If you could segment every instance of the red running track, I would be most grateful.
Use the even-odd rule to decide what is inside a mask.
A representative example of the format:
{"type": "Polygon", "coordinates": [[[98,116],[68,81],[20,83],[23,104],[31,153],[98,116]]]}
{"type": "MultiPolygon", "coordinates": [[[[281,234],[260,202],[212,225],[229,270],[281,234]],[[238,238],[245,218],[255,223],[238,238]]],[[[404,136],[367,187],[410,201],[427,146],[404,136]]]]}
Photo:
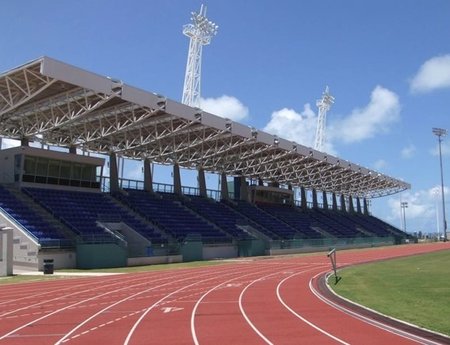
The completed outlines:
{"type": "MultiPolygon", "coordinates": [[[[6,285],[0,287],[0,344],[134,344],[247,344],[444,344],[446,340],[440,342],[425,336],[417,336],[357,315],[350,311],[335,305],[320,293],[320,277],[331,269],[327,256],[322,253],[315,255],[242,260],[217,266],[90,278],[71,279],[34,283],[6,285]]],[[[338,252],[338,266],[450,249],[450,243],[424,244],[338,252]]]]}

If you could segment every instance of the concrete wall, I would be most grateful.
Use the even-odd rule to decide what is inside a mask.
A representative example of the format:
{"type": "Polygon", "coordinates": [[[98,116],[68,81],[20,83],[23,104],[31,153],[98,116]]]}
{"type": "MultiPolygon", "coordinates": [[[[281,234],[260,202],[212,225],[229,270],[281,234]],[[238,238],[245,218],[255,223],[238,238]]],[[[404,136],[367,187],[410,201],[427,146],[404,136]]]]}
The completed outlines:
{"type": "Polygon", "coordinates": [[[137,266],[148,265],[161,264],[178,263],[182,262],[182,255],[171,255],[167,256],[144,257],[128,258],[127,263],[128,266],[137,266]]]}
{"type": "Polygon", "coordinates": [[[148,247],[151,247],[152,245],[151,241],[150,241],[123,222],[117,223],[110,223],[104,222],[103,224],[109,229],[118,232],[123,235],[128,245],[128,257],[134,257],[147,256],[148,252],[148,247]]]}
{"type": "Polygon", "coordinates": [[[233,245],[211,246],[203,245],[203,259],[206,260],[221,258],[233,258],[238,256],[238,250],[237,246],[233,245]]]}
{"type": "Polygon", "coordinates": [[[49,250],[47,251],[40,251],[38,255],[38,270],[41,271],[43,270],[43,266],[44,260],[53,259],[54,269],[67,269],[76,268],[76,255],[75,251],[65,250],[49,250]]]}
{"type": "Polygon", "coordinates": [[[17,152],[13,152],[6,150],[0,150],[0,183],[14,183],[15,179],[14,178],[14,157],[16,153],[17,152]]]}
{"type": "Polygon", "coordinates": [[[37,268],[38,266],[38,261],[37,257],[40,247],[40,245],[29,234],[22,230],[21,226],[0,211],[0,225],[4,225],[13,229],[13,262],[15,265],[19,265],[37,268]]]}

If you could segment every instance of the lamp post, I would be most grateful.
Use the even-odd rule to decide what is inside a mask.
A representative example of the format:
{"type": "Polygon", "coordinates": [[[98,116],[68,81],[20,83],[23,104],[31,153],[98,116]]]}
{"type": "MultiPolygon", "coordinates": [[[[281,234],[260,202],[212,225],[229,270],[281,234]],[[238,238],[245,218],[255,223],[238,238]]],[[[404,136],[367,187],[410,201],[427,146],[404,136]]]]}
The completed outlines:
{"type": "Polygon", "coordinates": [[[403,218],[403,230],[406,234],[406,212],[405,210],[408,206],[408,202],[401,202],[400,205],[402,210],[403,218]]]}
{"type": "Polygon", "coordinates": [[[441,143],[443,139],[441,138],[447,134],[447,130],[446,129],[438,128],[433,128],[432,131],[438,138],[439,148],[440,170],[441,178],[441,190],[442,204],[443,226],[443,236],[444,234],[443,241],[446,242],[447,240],[447,225],[445,211],[445,203],[444,188],[443,171],[442,160],[441,143]]]}

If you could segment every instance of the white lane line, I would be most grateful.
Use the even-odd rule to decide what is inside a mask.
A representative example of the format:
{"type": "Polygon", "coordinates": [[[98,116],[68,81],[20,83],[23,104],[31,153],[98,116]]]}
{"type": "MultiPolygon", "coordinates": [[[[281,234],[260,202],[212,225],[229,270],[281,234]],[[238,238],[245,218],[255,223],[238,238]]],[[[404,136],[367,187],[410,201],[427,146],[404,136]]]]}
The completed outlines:
{"type": "MultiPolygon", "coordinates": [[[[157,301],[146,309],[144,313],[141,316],[135,323],[129,332],[124,342],[124,345],[128,345],[132,336],[137,328],[138,326],[150,311],[167,299],[173,295],[190,287],[213,279],[217,279],[217,273],[219,272],[214,272],[213,271],[214,275],[213,277],[197,281],[193,283],[180,288],[168,294],[164,297],[157,301]]],[[[235,272],[240,270],[239,266],[238,268],[237,268],[230,273],[224,274],[225,276],[228,275],[234,274],[235,272]]]]}
{"type": "Polygon", "coordinates": [[[350,345],[350,344],[339,338],[338,338],[330,333],[327,332],[310,321],[303,317],[286,304],[284,300],[282,298],[280,294],[280,287],[289,279],[293,277],[307,272],[317,268],[313,268],[313,269],[308,270],[294,274],[282,280],[277,286],[276,293],[279,300],[287,310],[288,310],[294,315],[301,320],[321,333],[344,345],[350,345]]]}
{"type": "Polygon", "coordinates": [[[280,272],[273,273],[253,281],[244,288],[241,293],[238,300],[241,313],[247,322],[250,326],[255,332],[257,334],[269,345],[273,345],[273,344],[268,338],[263,335],[261,331],[254,325],[246,313],[242,304],[242,300],[244,295],[249,287],[256,283],[264,280],[268,277],[273,275],[282,273],[284,271],[280,271],[280,272]]]}
{"type": "Polygon", "coordinates": [[[321,300],[335,309],[347,314],[361,321],[385,331],[402,337],[416,342],[420,344],[435,345],[441,345],[441,343],[418,336],[386,324],[372,319],[344,307],[328,299],[317,291],[312,285],[312,281],[322,274],[325,274],[329,270],[319,273],[310,279],[309,286],[311,291],[321,300]]]}
{"type": "MultiPolygon", "coordinates": [[[[109,305],[86,319],[64,335],[64,336],[55,343],[55,345],[58,345],[65,341],[75,332],[83,326],[101,314],[117,305],[132,299],[147,292],[164,287],[187,280],[195,278],[197,276],[192,275],[192,272],[190,272],[183,277],[183,279],[179,279],[175,281],[171,280],[163,284],[157,285],[141,291],[115,302],[115,303],[109,305]]],[[[101,327],[113,323],[114,321],[110,321],[98,327],[101,327]]],[[[213,274],[212,272],[207,272],[202,276],[207,276],[213,274]]],[[[123,317],[115,319],[117,320],[123,319],[123,317]]],[[[144,283],[147,284],[147,281],[144,283]]]]}
{"type": "MultiPolygon", "coordinates": [[[[242,286],[243,284],[242,282],[238,283],[229,283],[237,279],[241,279],[244,277],[255,274],[259,274],[268,270],[262,270],[264,271],[254,272],[248,273],[231,279],[221,283],[212,288],[202,295],[197,301],[192,311],[191,316],[191,332],[195,345],[199,345],[197,334],[195,327],[195,315],[197,310],[199,306],[207,295],[216,290],[223,287],[230,288],[234,288],[242,286]]],[[[226,302],[219,302],[222,303],[231,303],[228,301],[226,302]]],[[[278,274],[281,272],[276,272],[274,274],[278,274]]],[[[234,300],[230,302],[235,303],[234,300]]]]}
{"type": "MultiPolygon", "coordinates": [[[[98,298],[105,296],[124,290],[128,289],[143,285],[148,283],[148,279],[145,277],[139,277],[139,279],[133,279],[133,281],[142,281],[141,283],[130,286],[131,285],[127,285],[121,288],[88,298],[72,304],[66,306],[27,323],[1,336],[0,339],[1,340],[15,333],[20,330],[25,328],[33,324],[53,315],[63,311],[98,298]]],[[[93,291],[99,289],[104,289],[106,286],[101,286],[95,289],[90,289],[83,291],[78,292],[81,293],[88,291],[93,291]]],[[[124,284],[124,281],[120,281],[109,286],[117,285],[120,283],[124,284]]],[[[161,280],[166,279],[165,275],[161,280]]],[[[71,296],[75,294],[70,294],[67,296],[71,296]]]]}
{"type": "MultiPolygon", "coordinates": [[[[0,314],[0,318],[17,312],[23,310],[35,307],[44,304],[55,301],[62,300],[70,296],[74,296],[82,294],[86,292],[89,292],[101,289],[103,289],[106,287],[111,287],[116,285],[123,284],[123,280],[118,280],[108,285],[107,286],[103,285],[99,287],[98,282],[94,285],[95,284],[91,284],[98,287],[90,287],[84,290],[80,291],[78,291],[65,295],[46,300],[44,299],[43,301],[13,310],[0,314]]],[[[137,278],[129,281],[132,282],[138,281],[142,280],[142,276],[137,278]]],[[[137,285],[141,285],[143,284],[139,284],[137,285]]],[[[116,290],[119,291],[121,290],[116,290]]]]}

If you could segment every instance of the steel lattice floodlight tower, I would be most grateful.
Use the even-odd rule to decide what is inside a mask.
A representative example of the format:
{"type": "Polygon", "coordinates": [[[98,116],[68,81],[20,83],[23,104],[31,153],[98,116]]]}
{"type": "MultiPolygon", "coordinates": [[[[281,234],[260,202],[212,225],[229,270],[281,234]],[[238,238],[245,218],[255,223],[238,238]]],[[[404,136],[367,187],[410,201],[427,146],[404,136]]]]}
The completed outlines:
{"type": "Polygon", "coordinates": [[[401,202],[400,205],[402,211],[403,219],[403,230],[406,234],[406,208],[408,208],[408,202],[401,202]]]}
{"type": "Polygon", "coordinates": [[[320,100],[317,100],[316,104],[319,109],[318,119],[315,140],[314,149],[322,152],[324,144],[325,139],[326,117],[327,112],[330,110],[331,106],[334,102],[335,98],[330,94],[328,86],[327,86],[320,100]]]}
{"type": "Polygon", "coordinates": [[[192,23],[184,26],[183,30],[183,34],[190,37],[190,42],[183,90],[182,103],[194,107],[200,107],[201,68],[202,46],[210,44],[212,36],[216,35],[218,27],[217,25],[206,18],[206,6],[201,5],[200,13],[192,12],[192,23]]]}
{"type": "Polygon", "coordinates": [[[443,234],[444,236],[443,241],[446,242],[447,240],[447,226],[445,208],[444,184],[443,175],[442,155],[441,148],[442,137],[446,135],[447,134],[447,130],[446,129],[438,128],[433,128],[432,131],[438,138],[439,148],[440,170],[441,178],[441,189],[442,203],[443,225],[443,234]]]}

